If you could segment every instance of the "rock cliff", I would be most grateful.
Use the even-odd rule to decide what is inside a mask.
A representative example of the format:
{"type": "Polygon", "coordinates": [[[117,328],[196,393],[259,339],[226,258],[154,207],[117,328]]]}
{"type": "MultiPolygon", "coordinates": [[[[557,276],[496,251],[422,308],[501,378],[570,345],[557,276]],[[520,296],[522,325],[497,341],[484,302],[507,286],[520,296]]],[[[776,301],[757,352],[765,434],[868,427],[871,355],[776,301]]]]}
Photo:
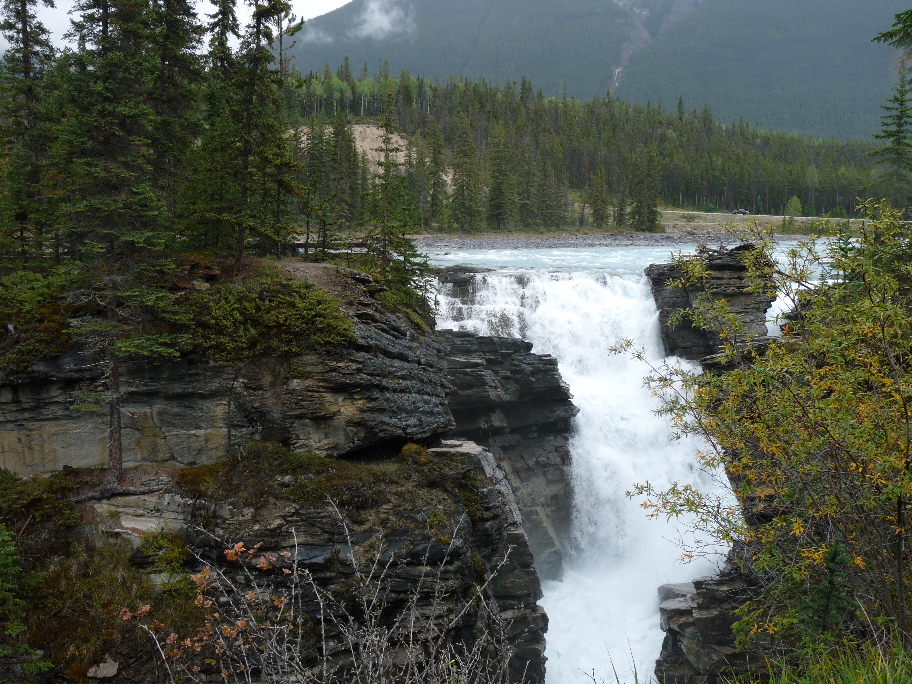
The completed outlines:
{"type": "Polygon", "coordinates": [[[554,357],[534,354],[530,343],[510,338],[480,337],[468,332],[441,331],[446,353],[444,361],[449,379],[453,386],[448,400],[457,426],[450,434],[473,440],[489,449],[505,472],[512,486],[539,572],[546,580],[559,576],[563,548],[568,535],[572,494],[569,476],[570,457],[568,439],[572,419],[578,412],[561,377],[554,357]]]}
{"type": "MultiPolygon", "coordinates": [[[[316,264],[290,263],[285,266],[292,276],[309,279],[337,296],[354,325],[355,343],[334,353],[304,356],[288,360],[261,359],[239,370],[197,358],[166,365],[135,363],[127,365],[122,382],[124,465],[166,467],[213,463],[227,458],[231,447],[255,440],[277,441],[298,450],[330,455],[347,455],[362,449],[391,448],[446,432],[454,427],[447,400],[449,386],[441,360],[442,347],[434,334],[426,333],[384,309],[373,296],[371,279],[357,272],[316,264]]],[[[77,348],[67,355],[44,361],[0,387],[0,466],[21,475],[45,474],[69,467],[103,467],[107,457],[107,416],[97,411],[77,410],[87,396],[104,391],[102,363],[77,348]]]]}
{"type": "MultiPolygon", "coordinates": [[[[449,434],[481,443],[492,452],[512,485],[536,561],[536,566],[543,578],[551,579],[560,576],[561,561],[569,534],[572,495],[568,441],[573,419],[578,411],[553,357],[533,353],[531,344],[519,339],[500,337],[480,337],[468,332],[442,331],[447,373],[453,387],[448,399],[457,427],[449,434]]],[[[449,294],[468,308],[475,303],[476,278],[492,269],[457,265],[438,269],[438,278],[449,294]]]]}
{"type": "MultiPolygon", "coordinates": [[[[267,452],[256,452],[258,476],[274,479],[267,496],[242,497],[228,490],[199,491],[192,477],[178,475],[168,489],[156,493],[114,497],[93,505],[105,531],[137,540],[141,534],[177,532],[188,541],[196,557],[236,580],[233,592],[227,592],[222,611],[228,612],[227,600],[258,585],[268,587],[270,595],[290,597],[296,592],[305,592],[303,607],[315,625],[320,623],[320,606],[314,590],[338,597],[363,589],[364,561],[382,554],[381,572],[368,573],[373,589],[383,600],[377,616],[386,625],[433,616],[433,631],[428,624],[421,638],[469,650],[482,635],[494,636],[490,648],[507,649],[509,680],[544,684],[547,615],[537,603],[542,590],[509,485],[490,453],[472,442],[448,440],[427,451],[413,446],[396,455],[372,459],[344,470],[359,491],[337,494],[336,505],[300,503],[301,486],[308,481],[304,475],[273,476],[267,452]],[[313,578],[314,587],[294,585],[294,577],[265,568],[245,574],[225,557],[224,550],[242,542],[247,549],[259,544],[256,561],[268,554],[283,568],[294,561],[313,578]],[[485,584],[489,611],[473,604],[478,588],[485,584]],[[366,491],[367,480],[373,481],[380,491],[366,491]]],[[[395,662],[407,660],[410,646],[402,638],[390,637],[388,657],[395,662]]],[[[322,636],[344,654],[343,633],[331,625],[322,636]]],[[[305,667],[318,667],[318,648],[301,651],[305,667]]],[[[254,478],[243,475],[249,486],[258,486],[254,478]]],[[[190,569],[198,571],[203,563],[191,561],[190,569]]],[[[357,620],[361,625],[371,622],[362,614],[357,620]]],[[[112,660],[125,659],[115,648],[112,660]]],[[[143,564],[140,544],[137,562],[143,564]]]]}
{"type": "MultiPolygon", "coordinates": [[[[260,358],[240,369],[196,357],[165,365],[127,363],[122,374],[123,442],[127,481],[155,491],[120,495],[86,504],[87,516],[109,536],[139,541],[149,534],[176,533],[203,559],[224,565],[221,543],[263,544],[263,552],[294,554],[327,591],[342,591],[352,582],[352,558],[384,545],[400,554],[390,577],[390,602],[401,607],[418,590],[420,611],[456,617],[485,580],[493,613],[469,612],[455,620],[446,638],[469,648],[494,618],[502,625],[510,654],[511,680],[544,681],[546,614],[536,603],[541,594],[536,564],[551,577],[559,571],[561,535],[569,509],[567,432],[575,409],[553,358],[532,354],[530,345],[519,340],[427,331],[384,308],[376,296],[383,290],[361,273],[329,266],[291,262],[281,265],[288,276],[310,280],[336,296],[353,326],[354,342],[336,351],[284,359],[260,358]],[[267,445],[305,458],[277,470],[263,460],[244,461],[250,445],[267,445]],[[433,570],[445,579],[446,592],[433,598],[421,593],[419,579],[433,570]],[[403,461],[402,446],[415,441],[431,447],[419,464],[403,461]],[[325,507],[326,496],[336,499],[338,511],[325,507]],[[247,468],[230,483],[223,478],[247,468]]],[[[106,463],[106,415],[90,410],[93,397],[105,391],[105,365],[84,349],[73,348],[66,355],[42,362],[0,386],[0,466],[21,476],[90,472],[106,463]]]]}
{"type": "Polygon", "coordinates": [[[748,670],[750,654],[736,649],[732,626],[737,619],[733,612],[752,596],[741,574],[727,569],[714,577],[697,579],[689,583],[659,586],[659,600],[660,624],[665,636],[655,670],[655,679],[664,684],[721,684],[748,670]]]}
{"type": "Polygon", "coordinates": [[[745,267],[740,258],[741,254],[750,249],[753,245],[741,245],[730,249],[720,248],[716,250],[703,247],[698,250],[697,257],[702,259],[708,271],[708,278],[699,285],[691,285],[683,288],[673,284],[684,275],[676,264],[655,264],[648,266],[645,272],[650,281],[653,295],[659,310],[660,329],[666,353],[692,360],[699,360],[718,351],[722,340],[715,333],[695,327],[689,319],[673,325],[669,321],[675,313],[692,308],[700,294],[704,292],[714,299],[725,299],[731,312],[735,313],[743,325],[746,336],[760,336],[766,334],[766,313],[774,300],[765,293],[750,291],[751,284],[746,280],[745,267]]]}
{"type": "MultiPolygon", "coordinates": [[[[751,597],[751,582],[728,563],[718,575],[683,584],[665,585],[659,588],[661,627],[666,634],[655,670],[656,680],[669,684],[714,684],[725,681],[747,670],[750,664],[750,654],[736,650],[732,625],[738,620],[733,612],[751,597]]],[[[691,308],[701,292],[727,301],[731,311],[737,315],[750,339],[745,342],[760,349],[766,344],[766,317],[773,299],[764,293],[750,292],[740,254],[753,246],[742,245],[731,249],[711,250],[704,248],[697,252],[708,268],[709,276],[703,286],[678,287],[668,283],[682,277],[680,269],[674,264],[652,264],[646,270],[658,310],[662,337],[667,354],[700,361],[705,372],[724,372],[727,368],[718,356],[722,342],[716,334],[696,327],[687,320],[677,325],[670,325],[670,317],[679,311],[691,308]]]]}

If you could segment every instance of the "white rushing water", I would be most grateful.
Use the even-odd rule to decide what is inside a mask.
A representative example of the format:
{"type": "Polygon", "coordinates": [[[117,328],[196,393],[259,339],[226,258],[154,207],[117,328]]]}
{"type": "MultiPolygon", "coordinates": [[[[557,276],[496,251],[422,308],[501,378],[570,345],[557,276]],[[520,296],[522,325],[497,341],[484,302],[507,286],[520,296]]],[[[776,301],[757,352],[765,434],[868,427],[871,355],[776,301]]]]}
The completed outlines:
{"type": "Polygon", "coordinates": [[[642,384],[649,368],[625,355],[610,355],[607,348],[628,337],[647,349],[647,357],[657,364],[663,357],[656,310],[643,269],[648,263],[668,261],[669,248],[625,248],[614,249],[483,251],[432,256],[437,264],[485,265],[499,270],[478,276],[477,300],[468,309],[441,292],[437,327],[524,338],[533,343],[535,352],[554,355],[579,411],[571,441],[573,487],[573,545],[578,551],[566,560],[563,579],[544,583],[544,604],[550,619],[547,646],[549,684],[588,682],[615,682],[615,671],[622,682],[649,681],[662,643],[656,589],[662,583],[687,581],[716,570],[708,560],[681,565],[676,525],[648,519],[639,502],[625,496],[633,483],[649,481],[660,488],[674,481],[714,486],[695,470],[695,442],[673,440],[666,420],[653,414],[658,402],[642,384]]]}

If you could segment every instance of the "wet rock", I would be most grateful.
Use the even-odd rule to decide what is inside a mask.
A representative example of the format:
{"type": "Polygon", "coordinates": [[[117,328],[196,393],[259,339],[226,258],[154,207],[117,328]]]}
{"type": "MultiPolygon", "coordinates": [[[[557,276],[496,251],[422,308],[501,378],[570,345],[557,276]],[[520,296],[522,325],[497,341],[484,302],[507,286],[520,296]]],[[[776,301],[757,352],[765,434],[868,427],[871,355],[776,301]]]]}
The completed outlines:
{"type": "Polygon", "coordinates": [[[547,580],[559,576],[565,541],[569,537],[571,491],[568,442],[572,419],[578,411],[558,370],[556,358],[546,355],[533,354],[531,343],[511,338],[478,336],[467,332],[441,331],[444,347],[444,365],[453,388],[448,396],[456,427],[449,435],[472,440],[490,451],[512,490],[541,576],[547,580]]]}

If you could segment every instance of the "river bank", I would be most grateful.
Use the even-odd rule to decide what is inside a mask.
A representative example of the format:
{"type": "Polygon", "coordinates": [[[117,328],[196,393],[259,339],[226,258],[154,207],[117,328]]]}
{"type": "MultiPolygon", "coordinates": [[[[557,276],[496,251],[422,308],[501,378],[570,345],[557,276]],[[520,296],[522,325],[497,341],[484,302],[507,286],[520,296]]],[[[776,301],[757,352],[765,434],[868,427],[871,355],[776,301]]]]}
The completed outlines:
{"type": "MultiPolygon", "coordinates": [[[[474,235],[420,235],[416,237],[416,246],[424,253],[444,253],[451,250],[496,250],[618,247],[652,247],[692,245],[696,242],[706,242],[714,247],[719,243],[729,246],[742,242],[737,235],[726,231],[704,232],[676,232],[665,233],[619,233],[577,234],[478,236],[474,235]]],[[[790,235],[780,237],[793,241],[807,236],[790,235]]]]}

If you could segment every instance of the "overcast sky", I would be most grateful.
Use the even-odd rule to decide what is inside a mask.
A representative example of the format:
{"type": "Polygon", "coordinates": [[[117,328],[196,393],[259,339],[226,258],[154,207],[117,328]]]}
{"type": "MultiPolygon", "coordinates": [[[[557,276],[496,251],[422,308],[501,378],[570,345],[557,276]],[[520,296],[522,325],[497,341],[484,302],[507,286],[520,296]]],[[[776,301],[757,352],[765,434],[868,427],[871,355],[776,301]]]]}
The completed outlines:
{"type": "MultiPolygon", "coordinates": [[[[72,5],[72,0],[56,0],[56,9],[42,8],[39,13],[42,21],[52,33],[54,37],[55,44],[60,44],[64,33],[68,30],[70,25],[68,13],[72,5]]],[[[348,3],[351,0],[292,0],[293,10],[298,17],[306,19],[322,15],[348,3]]],[[[238,14],[242,27],[250,15],[249,5],[245,2],[238,1],[238,14]]],[[[204,0],[197,0],[197,10],[201,16],[211,11],[211,5],[204,0]]],[[[2,39],[0,39],[0,46],[4,45],[2,39]]]]}

